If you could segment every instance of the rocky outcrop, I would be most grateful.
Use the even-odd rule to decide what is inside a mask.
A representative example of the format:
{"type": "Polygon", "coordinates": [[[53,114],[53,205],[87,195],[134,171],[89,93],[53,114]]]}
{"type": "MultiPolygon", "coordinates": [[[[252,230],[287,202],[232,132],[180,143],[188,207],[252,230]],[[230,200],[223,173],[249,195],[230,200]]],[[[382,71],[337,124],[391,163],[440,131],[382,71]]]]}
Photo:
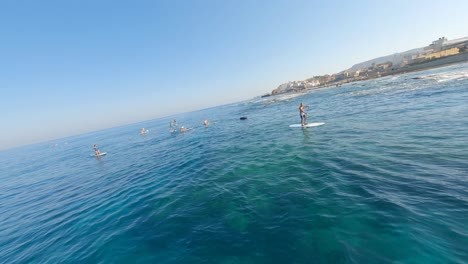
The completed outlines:
{"type": "Polygon", "coordinates": [[[274,95],[284,93],[293,92],[297,92],[305,89],[308,88],[308,83],[303,81],[290,81],[290,82],[282,84],[277,88],[273,90],[271,94],[274,95]]]}

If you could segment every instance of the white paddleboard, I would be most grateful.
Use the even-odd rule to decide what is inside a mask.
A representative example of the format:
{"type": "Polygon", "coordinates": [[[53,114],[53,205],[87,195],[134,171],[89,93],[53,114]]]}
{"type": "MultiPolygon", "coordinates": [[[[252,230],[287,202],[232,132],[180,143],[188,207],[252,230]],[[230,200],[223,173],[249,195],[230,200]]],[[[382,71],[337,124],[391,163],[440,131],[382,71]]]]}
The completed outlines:
{"type": "Polygon", "coordinates": [[[301,124],[297,124],[289,125],[289,127],[294,128],[299,127],[297,128],[306,127],[312,127],[324,125],[326,123],[320,122],[316,122],[318,123],[309,123],[303,126],[301,124]]]}
{"type": "Polygon", "coordinates": [[[103,156],[107,154],[108,153],[105,152],[101,153],[99,155],[93,154],[90,156],[98,157],[99,156],[103,156]]]}

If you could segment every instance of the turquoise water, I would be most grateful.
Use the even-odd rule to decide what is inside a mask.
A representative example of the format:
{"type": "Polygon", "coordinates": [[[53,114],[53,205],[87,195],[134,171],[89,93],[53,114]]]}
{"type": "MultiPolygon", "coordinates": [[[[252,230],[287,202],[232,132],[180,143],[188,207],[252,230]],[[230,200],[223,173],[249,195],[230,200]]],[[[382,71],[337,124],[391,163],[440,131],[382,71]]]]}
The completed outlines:
{"type": "Polygon", "coordinates": [[[334,88],[323,89],[300,95],[287,95],[257,99],[176,116],[179,124],[195,128],[184,134],[168,132],[170,117],[11,150],[0,152],[0,262],[7,263],[352,263],[467,263],[468,254],[468,63],[449,67],[350,84],[334,88]],[[301,101],[309,105],[309,122],[326,122],[324,126],[305,129],[287,127],[299,121],[298,106],[301,101]],[[109,155],[99,159],[90,156],[95,142],[109,155]],[[203,118],[217,122],[206,128],[202,126],[203,118]],[[143,136],[138,133],[143,126],[151,132],[143,136]],[[248,120],[240,121],[239,116],[247,116],[248,120]]]}

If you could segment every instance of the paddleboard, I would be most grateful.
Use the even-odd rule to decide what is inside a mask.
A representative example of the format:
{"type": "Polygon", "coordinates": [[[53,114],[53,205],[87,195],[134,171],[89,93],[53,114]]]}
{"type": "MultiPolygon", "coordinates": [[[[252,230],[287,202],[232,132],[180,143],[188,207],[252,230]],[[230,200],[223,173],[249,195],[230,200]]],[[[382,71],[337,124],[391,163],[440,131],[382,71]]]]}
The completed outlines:
{"type": "Polygon", "coordinates": [[[299,127],[297,128],[306,127],[312,127],[324,125],[326,123],[320,122],[316,122],[318,123],[309,123],[303,126],[300,124],[294,124],[289,126],[289,127],[294,128],[299,127]]]}
{"type": "Polygon", "coordinates": [[[108,153],[105,152],[101,153],[99,155],[93,154],[90,156],[98,157],[99,156],[103,156],[107,154],[108,153]]]}

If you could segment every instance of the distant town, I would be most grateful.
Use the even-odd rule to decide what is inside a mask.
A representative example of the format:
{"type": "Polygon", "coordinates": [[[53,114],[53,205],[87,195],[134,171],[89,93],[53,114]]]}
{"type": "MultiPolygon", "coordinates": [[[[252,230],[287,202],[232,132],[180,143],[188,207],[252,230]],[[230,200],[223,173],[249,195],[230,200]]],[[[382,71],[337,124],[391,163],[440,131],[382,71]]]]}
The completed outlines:
{"type": "Polygon", "coordinates": [[[280,85],[269,94],[263,95],[262,97],[284,93],[299,92],[311,89],[330,86],[339,86],[346,83],[359,81],[391,75],[417,71],[452,64],[466,62],[468,61],[468,37],[448,41],[444,36],[425,47],[411,50],[404,52],[378,58],[357,64],[353,66],[349,69],[335,74],[319,76],[315,76],[302,81],[292,81],[280,85]]]}

